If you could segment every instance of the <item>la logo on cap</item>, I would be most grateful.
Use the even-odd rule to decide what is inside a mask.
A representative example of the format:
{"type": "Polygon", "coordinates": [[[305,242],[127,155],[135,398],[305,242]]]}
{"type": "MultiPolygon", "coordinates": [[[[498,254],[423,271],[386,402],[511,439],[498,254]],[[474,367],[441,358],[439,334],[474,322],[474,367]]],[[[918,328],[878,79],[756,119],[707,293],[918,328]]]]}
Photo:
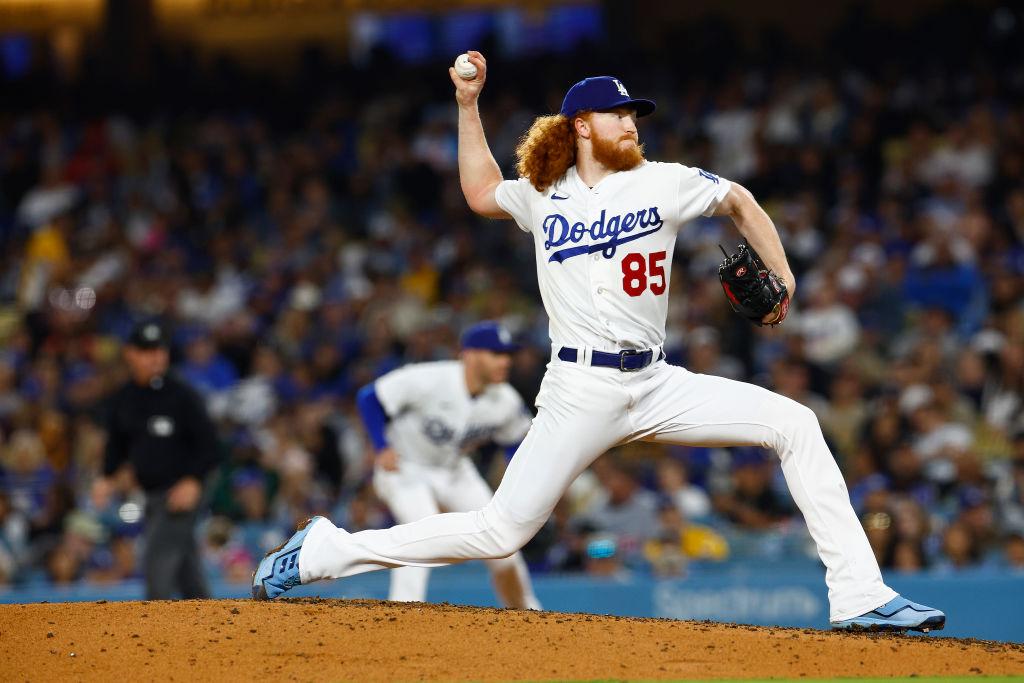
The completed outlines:
{"type": "Polygon", "coordinates": [[[149,324],[144,327],[142,331],[142,335],[145,340],[151,342],[159,341],[160,335],[160,330],[158,326],[154,324],[149,324]]]}
{"type": "Polygon", "coordinates": [[[613,78],[612,80],[615,84],[618,90],[619,94],[625,97],[630,97],[626,89],[622,83],[617,79],[613,78]]]}

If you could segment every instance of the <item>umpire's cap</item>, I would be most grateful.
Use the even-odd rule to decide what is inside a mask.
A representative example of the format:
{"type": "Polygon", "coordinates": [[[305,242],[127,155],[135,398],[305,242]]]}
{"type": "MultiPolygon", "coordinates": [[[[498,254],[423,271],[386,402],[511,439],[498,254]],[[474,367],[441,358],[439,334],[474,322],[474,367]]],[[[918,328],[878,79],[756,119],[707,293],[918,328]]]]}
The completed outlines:
{"type": "Polygon", "coordinates": [[[169,346],[169,340],[167,332],[162,324],[156,321],[145,321],[136,325],[133,329],[127,341],[128,345],[142,349],[148,349],[165,348],[169,346]]]}
{"type": "Polygon", "coordinates": [[[483,321],[466,329],[461,336],[460,344],[462,349],[482,349],[498,353],[512,353],[521,348],[514,341],[510,332],[497,321],[483,321]]]}
{"type": "Polygon", "coordinates": [[[625,87],[619,79],[609,76],[598,76],[585,79],[573,85],[565,96],[560,113],[565,116],[571,118],[579,112],[592,110],[596,111],[612,109],[619,107],[630,107],[635,109],[638,117],[649,115],[655,110],[656,105],[652,100],[631,98],[625,87]]]}

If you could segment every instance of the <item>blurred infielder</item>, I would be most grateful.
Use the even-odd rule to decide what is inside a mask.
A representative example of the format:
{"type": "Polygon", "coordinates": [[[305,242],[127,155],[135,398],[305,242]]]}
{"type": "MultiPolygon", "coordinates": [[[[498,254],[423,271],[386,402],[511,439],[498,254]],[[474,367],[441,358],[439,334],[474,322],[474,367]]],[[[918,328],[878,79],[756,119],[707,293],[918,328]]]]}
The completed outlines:
{"type": "MultiPolygon", "coordinates": [[[[462,334],[460,360],[413,364],[388,373],[360,390],[356,400],[366,428],[378,453],[374,475],[374,487],[399,523],[412,522],[442,511],[465,512],[484,508],[494,494],[465,453],[488,441],[514,450],[530,428],[531,417],[518,393],[507,382],[512,353],[516,348],[507,330],[494,322],[481,322],[469,328],[462,334]]],[[[496,592],[503,605],[523,609],[541,609],[532,589],[525,561],[519,552],[507,557],[486,560],[493,577],[496,592]]],[[[392,570],[389,599],[397,601],[425,601],[430,570],[426,567],[406,566],[392,570]]]]}
{"type": "MultiPolygon", "coordinates": [[[[479,511],[438,515],[388,529],[349,534],[321,517],[314,518],[260,564],[252,587],[256,598],[273,598],[297,584],[395,566],[434,566],[469,559],[507,557],[534,536],[571,482],[598,456],[614,445],[635,440],[698,446],[754,445],[771,448],[779,455],[789,490],[802,512],[826,569],[832,625],[839,628],[938,629],[945,624],[942,612],[904,600],[885,583],[814,413],[805,406],[756,386],[719,377],[696,374],[662,362],[668,292],[675,238],[681,225],[699,216],[727,216],[793,295],[795,282],[773,223],[745,188],[700,169],[644,160],[635,120],[654,111],[653,101],[631,98],[622,82],[610,77],[588,78],[569,88],[559,115],[537,118],[517,150],[520,179],[505,181],[487,145],[476,103],[486,78],[486,64],[480,52],[469,53],[478,74],[468,81],[450,71],[459,107],[459,167],[463,192],[472,211],[493,218],[512,218],[534,241],[540,290],[549,319],[553,354],[536,400],[538,413],[492,500],[479,511]]],[[[786,307],[768,313],[763,322],[781,323],[786,307]]]]}

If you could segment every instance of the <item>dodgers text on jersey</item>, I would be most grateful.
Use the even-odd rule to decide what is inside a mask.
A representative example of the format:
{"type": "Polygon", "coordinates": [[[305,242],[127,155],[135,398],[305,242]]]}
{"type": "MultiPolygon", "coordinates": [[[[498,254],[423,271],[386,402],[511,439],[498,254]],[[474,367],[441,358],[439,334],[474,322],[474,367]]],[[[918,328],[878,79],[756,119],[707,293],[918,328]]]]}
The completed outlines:
{"type": "Polygon", "coordinates": [[[617,246],[657,232],[664,225],[657,206],[610,217],[606,221],[606,211],[602,210],[599,218],[588,227],[582,222],[569,223],[568,219],[562,214],[551,214],[544,218],[543,228],[547,237],[544,246],[547,251],[568,244],[579,244],[588,234],[595,243],[588,245],[575,246],[551,252],[548,262],[562,262],[576,255],[600,252],[607,260],[615,256],[617,246]],[[637,229],[644,230],[624,237],[619,235],[630,233],[637,229]]]}

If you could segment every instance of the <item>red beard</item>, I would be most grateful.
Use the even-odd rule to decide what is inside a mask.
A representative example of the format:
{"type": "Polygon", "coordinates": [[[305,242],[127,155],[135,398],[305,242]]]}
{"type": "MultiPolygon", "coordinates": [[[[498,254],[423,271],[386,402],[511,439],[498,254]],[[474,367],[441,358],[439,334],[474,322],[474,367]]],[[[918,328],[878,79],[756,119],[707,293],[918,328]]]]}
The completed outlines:
{"type": "Polygon", "coordinates": [[[625,171],[635,168],[644,160],[643,145],[636,144],[625,147],[620,147],[620,142],[624,139],[633,139],[631,138],[620,138],[616,140],[595,136],[591,137],[593,158],[603,166],[613,171],[625,171]]]}

